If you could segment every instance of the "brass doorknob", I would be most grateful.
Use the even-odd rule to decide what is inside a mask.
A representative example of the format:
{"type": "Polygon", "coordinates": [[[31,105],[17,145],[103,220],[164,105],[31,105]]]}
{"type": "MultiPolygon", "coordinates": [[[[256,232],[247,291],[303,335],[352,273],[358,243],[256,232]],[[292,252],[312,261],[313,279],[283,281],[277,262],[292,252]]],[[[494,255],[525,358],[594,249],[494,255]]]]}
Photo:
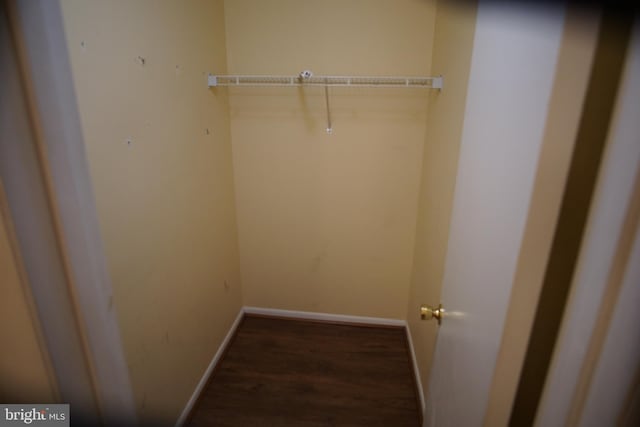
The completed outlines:
{"type": "Polygon", "coordinates": [[[427,305],[421,305],[420,310],[421,318],[424,320],[430,320],[434,318],[437,319],[438,325],[440,325],[442,321],[444,310],[441,303],[436,309],[431,306],[427,305]]]}

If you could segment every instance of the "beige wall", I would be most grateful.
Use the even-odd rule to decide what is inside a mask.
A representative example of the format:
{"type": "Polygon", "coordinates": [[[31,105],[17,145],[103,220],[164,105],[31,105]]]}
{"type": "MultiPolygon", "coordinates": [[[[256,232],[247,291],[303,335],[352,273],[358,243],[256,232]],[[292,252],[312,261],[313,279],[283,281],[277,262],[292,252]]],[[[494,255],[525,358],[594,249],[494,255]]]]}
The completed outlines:
{"type": "Polygon", "coordinates": [[[114,2],[63,0],[62,4],[75,84],[103,239],[105,244],[116,307],[139,415],[144,420],[170,425],[177,419],[238,312],[241,298],[227,101],[223,93],[213,93],[206,88],[206,72],[226,72],[223,8],[222,1],[121,1],[114,2]]]}
{"type": "Polygon", "coordinates": [[[464,7],[458,7],[440,0],[437,7],[432,66],[433,73],[445,75],[444,90],[440,93],[431,93],[429,100],[429,109],[422,167],[421,185],[413,267],[409,298],[407,318],[419,368],[422,386],[426,393],[437,329],[437,323],[421,321],[419,314],[420,304],[438,305],[439,301],[445,262],[457,167],[474,35],[476,9],[471,3],[465,3],[464,7]]]}
{"type": "Polygon", "coordinates": [[[0,341],[3,349],[0,353],[0,401],[7,403],[57,402],[53,373],[48,362],[40,332],[34,306],[25,283],[25,277],[14,249],[10,222],[5,203],[4,194],[0,182],[0,341]]]}
{"type": "MultiPolygon", "coordinates": [[[[246,305],[356,315],[404,318],[412,265],[418,195],[426,121],[427,92],[419,90],[331,88],[333,135],[326,135],[325,103],[322,88],[231,88],[230,95],[233,152],[244,301],[246,305]]],[[[362,0],[313,2],[294,0],[227,0],[225,6],[229,72],[236,74],[296,74],[308,68],[318,75],[429,75],[435,11],[433,2],[413,0],[362,0]]]]}

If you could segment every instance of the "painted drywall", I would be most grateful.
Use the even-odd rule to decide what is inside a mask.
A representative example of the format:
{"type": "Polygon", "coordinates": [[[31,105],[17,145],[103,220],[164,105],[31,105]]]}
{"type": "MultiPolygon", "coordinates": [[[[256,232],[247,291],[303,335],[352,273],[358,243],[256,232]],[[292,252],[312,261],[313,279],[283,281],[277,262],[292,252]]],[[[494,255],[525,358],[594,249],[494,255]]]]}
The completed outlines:
{"type": "Polygon", "coordinates": [[[442,302],[448,314],[439,329],[427,393],[426,416],[428,425],[447,426],[479,426],[484,420],[518,258],[527,219],[544,133],[564,24],[564,8],[553,5],[538,6],[527,4],[502,5],[491,2],[480,2],[478,7],[456,182],[442,289],[442,302]]]}
{"type": "MultiPolygon", "coordinates": [[[[334,134],[326,134],[325,102],[323,88],[229,88],[242,281],[245,304],[260,307],[403,319],[405,315],[411,273],[428,95],[424,90],[334,88],[329,91],[334,134]]],[[[318,75],[429,75],[435,13],[435,3],[427,1],[358,0],[313,2],[292,0],[229,0],[225,2],[228,67],[231,74],[271,74],[294,75],[308,68],[318,75]]]]}
{"type": "Polygon", "coordinates": [[[407,320],[413,343],[422,387],[426,390],[438,326],[435,321],[427,322],[420,319],[419,308],[421,304],[438,305],[444,269],[457,168],[474,34],[476,7],[470,3],[463,6],[440,0],[437,5],[432,66],[433,73],[445,76],[445,89],[440,93],[431,93],[429,100],[429,109],[423,158],[421,184],[412,275],[407,312],[407,320]]]}
{"type": "Polygon", "coordinates": [[[2,188],[0,188],[0,295],[0,340],[5,351],[0,352],[0,400],[4,403],[56,402],[54,379],[38,328],[38,323],[33,302],[23,281],[25,277],[15,252],[12,247],[9,231],[10,224],[6,210],[2,209],[5,202],[2,188]]]}
{"type": "Polygon", "coordinates": [[[241,304],[228,107],[225,94],[207,90],[205,74],[226,72],[224,13],[222,1],[169,1],[111,2],[63,0],[62,5],[72,69],[100,223],[114,292],[113,303],[116,308],[140,421],[169,426],[176,421],[237,314],[241,304]]]}

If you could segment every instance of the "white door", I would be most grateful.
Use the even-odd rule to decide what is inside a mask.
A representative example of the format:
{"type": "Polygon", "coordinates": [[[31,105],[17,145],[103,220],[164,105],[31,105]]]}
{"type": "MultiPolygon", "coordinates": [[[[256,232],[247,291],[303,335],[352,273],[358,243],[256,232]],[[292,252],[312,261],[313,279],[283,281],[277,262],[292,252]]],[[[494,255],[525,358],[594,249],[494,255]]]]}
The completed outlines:
{"type": "Polygon", "coordinates": [[[564,9],[560,7],[535,7],[531,5],[510,5],[500,2],[480,2],[478,9],[448,249],[441,300],[447,312],[438,335],[427,395],[425,426],[478,426],[483,424],[515,272],[528,213],[556,70],[556,64],[564,26],[564,9]]]}

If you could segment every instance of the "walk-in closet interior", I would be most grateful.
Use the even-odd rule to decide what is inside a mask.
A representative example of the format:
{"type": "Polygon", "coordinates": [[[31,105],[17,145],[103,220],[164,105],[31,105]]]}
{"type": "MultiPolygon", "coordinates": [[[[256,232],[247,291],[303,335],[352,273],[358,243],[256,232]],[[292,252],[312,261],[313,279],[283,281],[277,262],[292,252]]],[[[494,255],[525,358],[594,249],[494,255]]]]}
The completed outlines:
{"type": "MultiPolygon", "coordinates": [[[[67,277],[74,278],[81,255],[69,238],[73,196],[87,194],[96,217],[91,246],[105,259],[100,284],[70,278],[78,334],[74,345],[86,352],[86,390],[94,390],[96,411],[128,414],[144,425],[185,424],[245,315],[401,327],[419,412],[427,425],[506,425],[511,412],[523,364],[538,352],[526,351],[531,330],[535,330],[537,303],[553,244],[575,146],[587,121],[590,87],[600,87],[600,110],[621,111],[623,98],[605,97],[622,85],[632,94],[627,68],[638,65],[611,46],[607,61],[599,61],[606,20],[600,13],[552,3],[424,0],[149,0],[139,1],[35,0],[30,4],[8,1],[5,14],[17,41],[13,48],[21,65],[5,75],[19,82],[21,73],[33,76],[24,87],[25,111],[38,111],[46,80],[67,81],[69,90],[50,105],[48,121],[31,120],[34,140],[45,139],[52,128],[71,140],[67,112],[74,111],[80,150],[70,150],[78,161],[63,168],[54,146],[38,151],[54,225],[67,277]],[[59,192],[65,170],[75,171],[84,163],[88,178],[66,184],[75,191],[59,192]],[[38,61],[48,67],[35,78],[38,61]],[[590,71],[607,62],[600,74],[590,71]]],[[[44,401],[60,390],[81,394],[82,382],[66,387],[59,373],[66,362],[50,339],[54,327],[41,307],[44,293],[33,290],[33,301],[15,286],[10,294],[13,320],[25,323],[23,346],[15,353],[38,372],[58,372],[57,376],[24,374],[44,401]],[[35,350],[45,336],[51,359],[35,350]]],[[[2,176],[8,199],[0,250],[12,254],[11,211],[19,202],[8,174],[2,176]]],[[[577,198],[582,218],[586,225],[590,198],[577,198]]],[[[20,282],[20,267],[7,272],[7,283],[20,282]]],[[[25,241],[14,210],[16,242],[25,241]]],[[[251,335],[251,325],[279,324],[254,319],[242,336],[251,335]]],[[[602,149],[592,169],[594,189],[602,149]]],[[[82,230],[91,229],[90,214],[83,216],[82,230]]],[[[242,352],[234,349],[230,361],[243,360],[242,352]]],[[[24,277],[35,277],[28,258],[24,277]]]]}

